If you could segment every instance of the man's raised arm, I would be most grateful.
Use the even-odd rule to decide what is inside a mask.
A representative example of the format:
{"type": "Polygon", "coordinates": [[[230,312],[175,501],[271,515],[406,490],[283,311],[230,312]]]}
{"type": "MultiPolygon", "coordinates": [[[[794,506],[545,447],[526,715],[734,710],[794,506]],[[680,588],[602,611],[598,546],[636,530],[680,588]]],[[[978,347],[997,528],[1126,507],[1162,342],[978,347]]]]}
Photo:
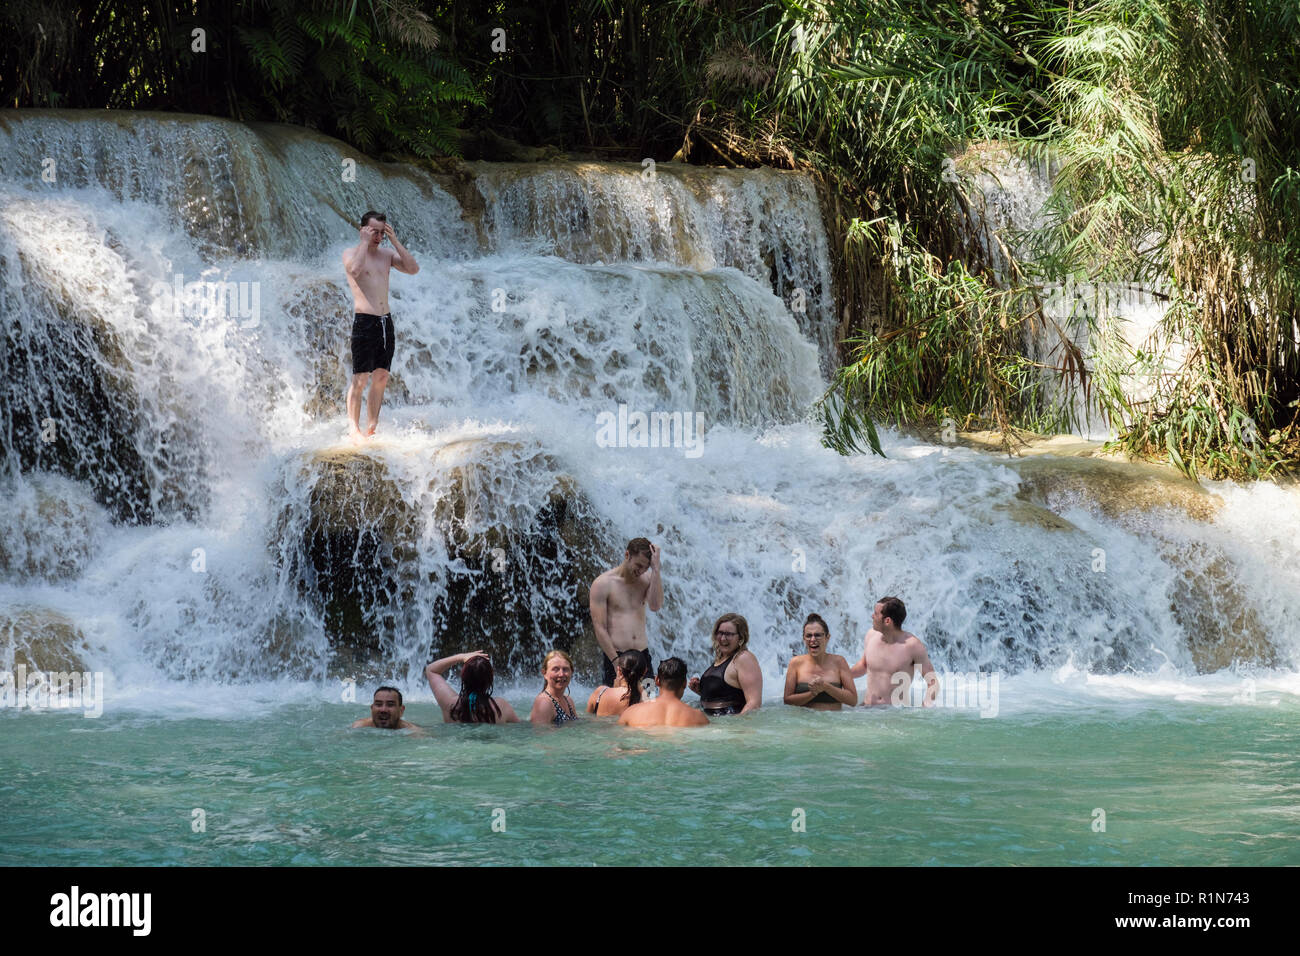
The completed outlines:
{"type": "Polygon", "coordinates": [[[647,596],[647,602],[650,610],[657,613],[662,607],[664,598],[660,568],[660,549],[651,543],[652,556],[651,561],[649,585],[647,596]]]}
{"type": "Polygon", "coordinates": [[[398,271],[412,275],[418,273],[419,267],[414,258],[404,247],[397,238],[391,225],[385,223],[385,236],[393,243],[395,257],[392,264],[398,271]]]}
{"type": "Polygon", "coordinates": [[[371,239],[375,227],[367,225],[360,228],[360,238],[357,246],[352,249],[343,251],[343,260],[346,273],[354,277],[357,275],[364,260],[365,250],[371,239]]]}

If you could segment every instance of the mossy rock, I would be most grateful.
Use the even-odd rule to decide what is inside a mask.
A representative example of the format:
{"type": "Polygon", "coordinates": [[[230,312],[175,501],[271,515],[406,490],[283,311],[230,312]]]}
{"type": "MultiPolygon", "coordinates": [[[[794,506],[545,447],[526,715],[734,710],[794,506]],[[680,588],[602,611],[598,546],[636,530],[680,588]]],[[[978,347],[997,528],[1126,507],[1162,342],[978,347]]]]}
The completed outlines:
{"type": "Polygon", "coordinates": [[[0,662],[5,670],[12,671],[21,664],[29,671],[83,672],[89,669],[86,664],[87,643],[80,628],[67,616],[52,609],[35,606],[17,606],[0,610],[0,662]]]}
{"type": "Polygon", "coordinates": [[[1021,477],[1018,498],[1042,505],[1055,513],[1071,507],[1080,507],[1112,519],[1122,519],[1163,509],[1177,510],[1196,520],[1210,520],[1222,505],[1221,498],[1208,492],[1197,483],[1163,467],[1142,463],[1127,463],[1087,457],[1044,457],[1023,458],[1010,464],[1021,477]]]}
{"type": "Polygon", "coordinates": [[[315,453],[301,464],[298,480],[310,490],[284,507],[277,533],[279,556],[322,615],[333,654],[331,672],[355,674],[478,648],[489,650],[500,673],[529,673],[540,665],[541,655],[549,646],[569,650],[580,667],[591,669],[595,638],[589,634],[586,588],[602,569],[603,524],[573,481],[540,446],[513,439],[485,438],[452,443],[432,449],[430,469],[383,458],[380,450],[336,449],[315,453]]]}

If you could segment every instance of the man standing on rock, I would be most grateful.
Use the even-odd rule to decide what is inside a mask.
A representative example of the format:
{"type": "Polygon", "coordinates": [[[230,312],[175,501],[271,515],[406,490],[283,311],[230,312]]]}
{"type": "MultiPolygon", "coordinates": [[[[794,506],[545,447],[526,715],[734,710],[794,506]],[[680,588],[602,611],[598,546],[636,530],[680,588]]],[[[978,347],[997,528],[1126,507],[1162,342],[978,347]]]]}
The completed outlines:
{"type": "Polygon", "coordinates": [[[590,590],[590,612],[596,639],[604,658],[603,683],[612,687],[616,677],[613,662],[621,653],[631,650],[640,652],[644,658],[647,674],[653,672],[646,633],[646,604],[652,612],[658,612],[663,604],[663,591],[660,573],[660,551],[648,539],[638,536],[627,543],[623,563],[603,573],[592,582],[590,590]]]}
{"type": "Polygon", "coordinates": [[[384,392],[388,380],[395,347],[393,323],[388,303],[390,268],[412,275],[420,271],[416,261],[397,239],[384,214],[369,210],[361,217],[360,240],[357,246],[343,252],[343,263],[354,301],[354,322],[351,338],[353,373],[347,401],[351,441],[358,445],[375,434],[384,392]],[[360,408],[368,377],[370,382],[369,395],[366,402],[368,425],[363,434],[360,425],[360,408]],[[382,249],[381,244],[386,237],[392,242],[393,249],[382,249]]]}

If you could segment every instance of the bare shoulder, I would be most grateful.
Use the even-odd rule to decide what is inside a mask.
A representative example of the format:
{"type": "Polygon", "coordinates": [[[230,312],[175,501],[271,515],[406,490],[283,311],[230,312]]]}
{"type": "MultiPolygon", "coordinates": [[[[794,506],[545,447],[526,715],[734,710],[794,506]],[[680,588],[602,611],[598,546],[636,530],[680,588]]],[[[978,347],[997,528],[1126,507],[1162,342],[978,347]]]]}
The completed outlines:
{"type": "Polygon", "coordinates": [[[373,727],[373,722],[371,718],[363,718],[354,722],[351,726],[352,729],[373,727]]]}
{"type": "Polygon", "coordinates": [[[678,720],[679,725],[684,726],[707,726],[710,722],[707,716],[701,711],[688,707],[685,711],[680,713],[678,720]]]}
{"type": "Polygon", "coordinates": [[[519,718],[512,706],[506,701],[502,700],[498,700],[494,698],[494,702],[500,707],[500,715],[505,722],[518,722],[519,718]]]}
{"type": "Polygon", "coordinates": [[[650,706],[650,702],[644,701],[640,703],[632,705],[626,709],[620,717],[618,723],[625,726],[637,726],[640,722],[641,718],[650,706]]]}
{"type": "Polygon", "coordinates": [[[849,662],[844,656],[836,654],[830,654],[828,657],[831,664],[837,667],[848,668],[849,666],[849,662]]]}

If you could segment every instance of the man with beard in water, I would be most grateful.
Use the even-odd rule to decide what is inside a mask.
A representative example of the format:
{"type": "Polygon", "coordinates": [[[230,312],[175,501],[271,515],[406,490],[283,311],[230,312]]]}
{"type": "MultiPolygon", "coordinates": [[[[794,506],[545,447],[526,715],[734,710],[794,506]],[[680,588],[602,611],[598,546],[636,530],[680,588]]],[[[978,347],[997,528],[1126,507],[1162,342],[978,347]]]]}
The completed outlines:
{"type": "Polygon", "coordinates": [[[347,397],[351,441],[360,444],[375,434],[384,392],[388,380],[395,348],[394,327],[388,304],[390,268],[412,275],[420,271],[417,262],[398,240],[383,214],[369,210],[361,217],[360,240],[357,246],[343,252],[343,263],[354,301],[354,321],[351,338],[353,376],[347,397]],[[364,434],[360,427],[360,409],[368,378],[371,385],[366,403],[368,424],[364,434]],[[393,243],[393,249],[379,248],[386,237],[393,243]]]}
{"type": "Polygon", "coordinates": [[[642,655],[646,675],[653,671],[646,631],[646,607],[657,613],[663,605],[663,589],[660,573],[660,550],[643,536],[627,542],[623,563],[597,576],[590,586],[589,608],[596,639],[604,659],[602,684],[613,687],[616,677],[613,661],[622,653],[632,651],[642,655]]]}
{"type": "Polygon", "coordinates": [[[358,720],[352,724],[352,728],[405,729],[420,730],[418,726],[403,719],[404,709],[403,699],[400,691],[393,687],[385,686],[376,689],[371,706],[371,717],[358,720]]]}

